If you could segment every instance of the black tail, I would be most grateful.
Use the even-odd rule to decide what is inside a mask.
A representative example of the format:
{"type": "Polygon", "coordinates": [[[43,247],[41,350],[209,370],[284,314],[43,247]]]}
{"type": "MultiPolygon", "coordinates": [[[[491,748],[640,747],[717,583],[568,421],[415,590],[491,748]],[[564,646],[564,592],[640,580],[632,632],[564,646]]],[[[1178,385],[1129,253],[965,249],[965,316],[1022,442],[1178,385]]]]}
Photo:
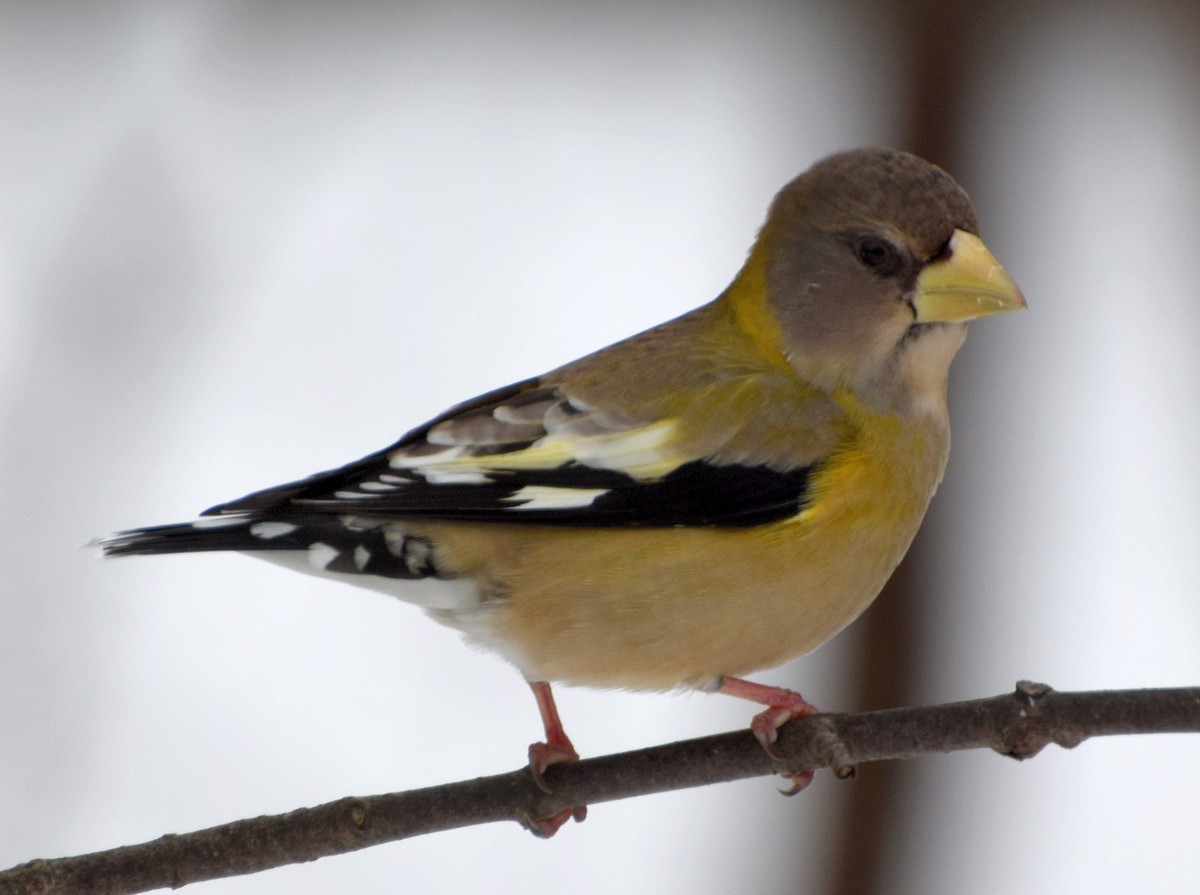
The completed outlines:
{"type": "Polygon", "coordinates": [[[348,526],[334,514],[304,514],[275,518],[240,515],[205,517],[197,521],[122,531],[94,541],[105,556],[144,555],[217,551],[285,551],[308,552],[313,570],[411,579],[436,576],[431,546],[427,540],[381,522],[370,523],[360,517],[348,526]]]}
{"type": "MultiPolygon", "coordinates": [[[[344,529],[335,518],[325,519],[326,525],[316,526],[241,516],[203,518],[194,522],[157,526],[118,532],[93,542],[106,556],[163,554],[189,552],[267,550],[303,550],[322,539],[314,529],[331,527],[344,529]]],[[[311,520],[296,520],[307,523],[311,520]]]]}

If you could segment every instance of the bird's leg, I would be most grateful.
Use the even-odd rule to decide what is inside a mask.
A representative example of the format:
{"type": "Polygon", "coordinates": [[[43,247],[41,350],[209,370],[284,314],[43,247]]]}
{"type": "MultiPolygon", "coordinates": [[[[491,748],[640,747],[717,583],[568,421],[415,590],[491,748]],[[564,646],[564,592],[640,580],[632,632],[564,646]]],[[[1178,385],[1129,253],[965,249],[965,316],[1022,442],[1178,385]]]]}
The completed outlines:
{"type": "Polygon", "coordinates": [[[535,781],[540,789],[547,793],[552,792],[544,782],[543,773],[546,768],[554,764],[578,761],[579,756],[566,734],[558,714],[549,683],[542,681],[528,683],[535,696],[544,727],[546,741],[531,744],[529,748],[530,769],[535,781]]]}
{"type": "MultiPolygon", "coordinates": [[[[529,685],[537,703],[545,731],[545,741],[531,744],[528,751],[530,771],[537,786],[547,793],[551,792],[543,777],[544,770],[553,764],[579,761],[579,756],[566,734],[557,711],[550,684],[544,681],[529,681],[529,685]]],[[[585,805],[565,809],[548,818],[528,820],[528,826],[534,834],[544,838],[552,837],[561,826],[573,817],[579,823],[586,818],[587,809],[585,805]]]]}
{"type": "MultiPolygon", "coordinates": [[[[790,720],[819,713],[818,709],[809,703],[797,692],[783,688],[759,684],[735,677],[723,677],[717,692],[749,700],[765,705],[767,708],[752,718],[751,729],[769,756],[776,759],[782,758],[773,745],[778,737],[777,729],[790,720]]],[[[807,787],[814,777],[813,771],[803,771],[792,774],[785,774],[791,781],[789,788],[782,791],[787,795],[792,795],[807,787]]]]}

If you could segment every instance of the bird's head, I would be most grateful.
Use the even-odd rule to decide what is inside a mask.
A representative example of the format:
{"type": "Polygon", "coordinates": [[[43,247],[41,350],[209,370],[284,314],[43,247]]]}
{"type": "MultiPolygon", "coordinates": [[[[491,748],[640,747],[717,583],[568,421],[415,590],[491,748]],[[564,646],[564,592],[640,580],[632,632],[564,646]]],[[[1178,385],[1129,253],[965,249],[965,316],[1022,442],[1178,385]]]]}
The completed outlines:
{"type": "Polygon", "coordinates": [[[1022,293],[979,238],[976,215],[967,194],[945,171],[911,154],[889,149],[859,149],[826,158],[786,185],[774,200],[757,245],[764,268],[768,309],[780,325],[785,354],[806,380],[830,389],[849,388],[885,403],[919,398],[926,389],[943,390],[949,365],[964,337],[966,320],[1026,306],[1022,293]]]}

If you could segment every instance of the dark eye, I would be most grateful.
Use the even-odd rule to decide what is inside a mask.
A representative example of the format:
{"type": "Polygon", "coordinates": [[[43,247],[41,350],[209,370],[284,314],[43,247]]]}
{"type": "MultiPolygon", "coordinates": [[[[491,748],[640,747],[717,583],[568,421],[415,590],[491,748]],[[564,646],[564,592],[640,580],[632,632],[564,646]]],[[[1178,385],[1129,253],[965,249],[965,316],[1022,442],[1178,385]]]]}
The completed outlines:
{"type": "Polygon", "coordinates": [[[889,276],[897,272],[901,266],[901,257],[896,247],[886,240],[876,237],[869,236],[858,238],[854,244],[854,249],[856,256],[863,265],[882,276],[889,276]]]}

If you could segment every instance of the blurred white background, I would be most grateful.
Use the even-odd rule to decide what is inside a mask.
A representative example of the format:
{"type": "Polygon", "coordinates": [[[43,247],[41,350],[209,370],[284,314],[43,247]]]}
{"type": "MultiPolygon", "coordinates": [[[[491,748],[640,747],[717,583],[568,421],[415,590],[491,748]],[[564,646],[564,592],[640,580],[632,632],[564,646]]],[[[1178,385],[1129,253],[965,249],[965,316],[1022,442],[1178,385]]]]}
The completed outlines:
{"type": "MultiPolygon", "coordinates": [[[[0,4],[0,562],[0,868],[35,858],[82,853],[337,798],[420,787],[516,768],[540,725],[520,676],[403,604],[231,555],[99,562],[79,545],[113,529],[185,519],[211,504],[368,454],[456,400],[541,371],[713,298],[736,271],[775,189],[819,157],[846,146],[902,143],[908,75],[901,6],[752,3],[535,4],[218,3],[0,4]]],[[[989,245],[1026,291],[1031,310],[977,325],[952,377],[956,450],[919,548],[926,574],[914,697],[923,703],[991,695],[1029,677],[1066,689],[1200,684],[1200,251],[1200,115],[1196,20],[1168,4],[993,4],[960,75],[956,174],[974,195],[989,245]]],[[[1178,736],[1096,741],[1020,764],[981,752],[908,763],[866,861],[880,893],[1185,892],[1200,878],[1200,738],[1178,736]]],[[[196,888],[205,894],[437,891],[776,893],[848,890],[836,865],[859,837],[843,807],[855,788],[822,775],[801,798],[780,799],[767,779],[593,807],[589,819],[542,843],[509,823],[453,832],[196,888]]],[[[559,708],[580,752],[595,755],[744,726],[754,710],[730,698],[559,691],[559,708]]],[[[847,709],[863,664],[850,633],[764,680],[795,686],[828,710],[847,709]]]]}

